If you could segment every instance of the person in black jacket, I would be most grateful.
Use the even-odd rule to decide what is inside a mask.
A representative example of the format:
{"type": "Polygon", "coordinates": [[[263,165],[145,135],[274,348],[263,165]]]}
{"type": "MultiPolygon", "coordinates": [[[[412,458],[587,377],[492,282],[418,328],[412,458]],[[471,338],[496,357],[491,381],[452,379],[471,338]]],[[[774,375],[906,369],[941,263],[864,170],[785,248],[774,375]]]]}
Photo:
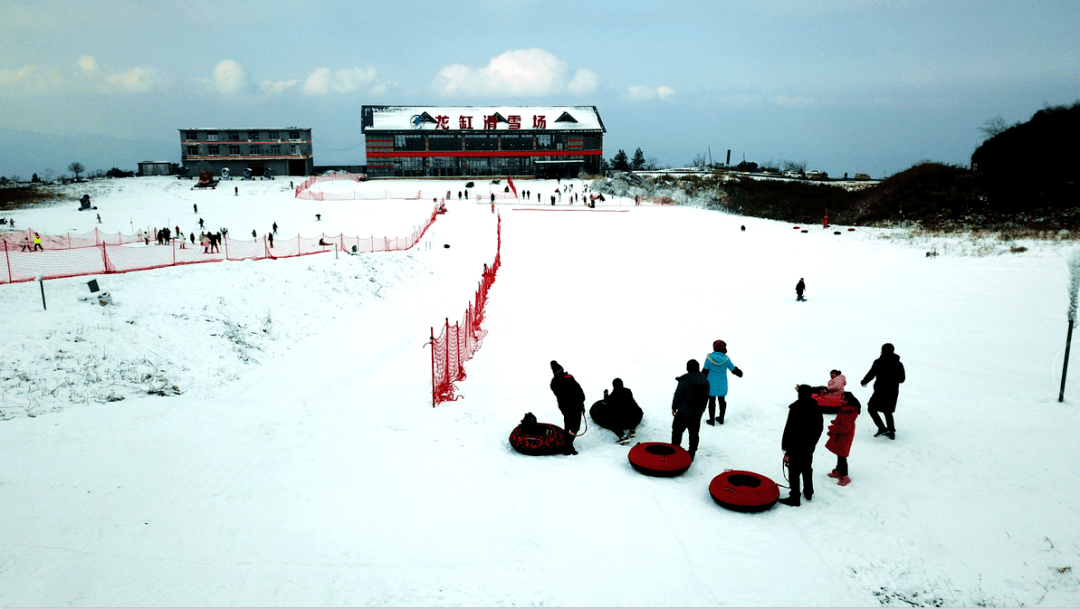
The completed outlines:
{"type": "Polygon", "coordinates": [[[575,435],[580,428],[581,420],[585,410],[585,396],[582,389],[573,376],[563,370],[562,366],[554,359],[550,363],[553,375],[550,387],[557,399],[558,406],[563,415],[564,421],[564,428],[567,440],[564,455],[574,455],[578,454],[573,445],[575,435]]]}
{"type": "Polygon", "coordinates": [[[689,431],[689,443],[688,452],[693,460],[699,443],[699,433],[702,415],[705,411],[708,400],[710,385],[706,375],[700,372],[700,365],[698,361],[692,359],[687,362],[686,367],[687,373],[676,378],[678,385],[673,396],[672,411],[673,419],[671,444],[680,445],[683,431],[689,431]]]}
{"type": "Polygon", "coordinates": [[[797,284],[795,289],[797,294],[797,301],[806,301],[803,295],[806,288],[804,278],[800,278],[797,284]]]}
{"type": "Polygon", "coordinates": [[[623,382],[619,377],[612,381],[613,388],[610,394],[605,390],[604,399],[594,404],[590,410],[590,414],[596,424],[612,431],[616,436],[619,444],[627,444],[636,434],[636,428],[643,418],[643,412],[636,402],[630,389],[624,386],[623,382]]]}
{"type": "Polygon", "coordinates": [[[813,389],[808,385],[797,385],[798,399],[789,406],[789,411],[782,438],[782,448],[785,454],[784,460],[789,469],[790,497],[779,499],[781,503],[792,506],[800,506],[800,478],[803,484],[803,494],[808,501],[812,499],[813,492],[812,471],[813,454],[823,430],[823,417],[820,408],[812,397],[813,389]]]}
{"type": "Polygon", "coordinates": [[[894,345],[887,343],[881,346],[881,355],[873,364],[871,368],[860,383],[864,388],[872,379],[877,379],[874,385],[874,393],[867,403],[869,413],[878,428],[875,437],[887,435],[891,440],[895,440],[895,429],[893,417],[898,397],[899,384],[905,382],[906,376],[904,367],[895,351],[894,345]],[[883,423],[878,413],[884,414],[885,422],[883,423]]]}

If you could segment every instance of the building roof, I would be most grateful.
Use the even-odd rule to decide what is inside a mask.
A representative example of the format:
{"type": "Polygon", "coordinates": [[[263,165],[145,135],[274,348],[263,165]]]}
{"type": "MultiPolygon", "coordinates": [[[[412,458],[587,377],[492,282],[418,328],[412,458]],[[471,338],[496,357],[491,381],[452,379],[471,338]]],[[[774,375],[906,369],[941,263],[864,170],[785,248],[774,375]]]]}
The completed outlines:
{"type": "Polygon", "coordinates": [[[485,117],[495,116],[497,131],[511,130],[510,117],[519,117],[519,130],[540,131],[592,131],[607,132],[595,106],[362,106],[362,131],[389,131],[393,130],[479,132],[485,131],[484,124],[485,117]],[[543,117],[545,127],[534,127],[534,117],[543,117]],[[462,128],[462,118],[471,119],[471,128],[462,128]],[[439,126],[439,117],[445,117],[445,129],[439,126]]]}
{"type": "Polygon", "coordinates": [[[223,128],[203,127],[181,128],[177,130],[181,132],[188,131],[275,131],[302,130],[311,131],[311,127],[302,127],[290,126],[288,127],[235,127],[223,128]]]}

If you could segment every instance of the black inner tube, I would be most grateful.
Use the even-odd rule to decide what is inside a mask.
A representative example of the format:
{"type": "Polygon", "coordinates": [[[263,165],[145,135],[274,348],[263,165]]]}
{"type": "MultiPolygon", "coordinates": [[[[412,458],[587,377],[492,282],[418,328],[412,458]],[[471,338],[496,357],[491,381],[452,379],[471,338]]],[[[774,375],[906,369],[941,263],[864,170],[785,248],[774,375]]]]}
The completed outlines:
{"type": "Polygon", "coordinates": [[[761,485],[761,481],[759,478],[745,474],[734,474],[727,479],[729,483],[734,486],[749,487],[754,488],[761,485]]]}
{"type": "Polygon", "coordinates": [[[646,452],[654,455],[667,456],[674,454],[676,452],[674,448],[666,445],[650,445],[645,448],[646,452]]]}

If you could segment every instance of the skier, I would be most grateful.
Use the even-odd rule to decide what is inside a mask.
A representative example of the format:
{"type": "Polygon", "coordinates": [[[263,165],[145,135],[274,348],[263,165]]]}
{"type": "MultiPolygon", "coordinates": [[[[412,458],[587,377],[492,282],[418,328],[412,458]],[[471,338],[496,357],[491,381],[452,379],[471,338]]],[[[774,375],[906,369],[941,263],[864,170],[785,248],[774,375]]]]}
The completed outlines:
{"type": "Polygon", "coordinates": [[[726,411],[726,395],[728,391],[727,371],[731,370],[734,375],[741,378],[744,373],[733,364],[727,354],[727,347],[725,341],[717,339],[713,343],[713,352],[706,356],[704,371],[707,375],[710,387],[708,401],[709,418],[705,422],[712,427],[716,422],[723,425],[726,411]],[[719,417],[715,416],[717,404],[719,404],[719,417]]]}
{"type": "Polygon", "coordinates": [[[585,410],[584,404],[585,398],[583,391],[573,376],[566,372],[557,361],[553,360],[549,363],[553,374],[550,384],[550,388],[556,397],[558,406],[563,415],[566,440],[565,455],[574,455],[578,454],[573,445],[575,435],[580,428],[581,418],[585,410]]]}
{"type": "Polygon", "coordinates": [[[43,251],[42,243],[41,238],[39,234],[35,232],[33,242],[34,243],[32,251],[39,251],[37,250],[43,251]]]}
{"type": "Polygon", "coordinates": [[[274,240],[273,233],[269,233],[268,236],[269,247],[272,248],[274,247],[273,242],[274,240]]]}
{"type": "Polygon", "coordinates": [[[676,378],[678,385],[673,397],[672,410],[673,419],[671,444],[680,445],[683,431],[689,431],[689,441],[688,452],[692,460],[698,447],[701,418],[705,410],[710,390],[710,385],[706,375],[700,372],[699,361],[691,359],[686,364],[687,373],[676,378]]]}
{"type": "Polygon", "coordinates": [[[277,234],[278,230],[278,226],[276,222],[277,221],[275,221],[272,226],[272,230],[273,234],[277,234]]]}
{"type": "Polygon", "coordinates": [[[812,471],[813,452],[822,433],[823,423],[820,409],[812,396],[812,388],[808,385],[797,385],[798,399],[789,406],[789,411],[782,438],[782,448],[785,454],[784,461],[789,469],[790,497],[778,499],[780,502],[790,506],[800,506],[800,479],[803,484],[803,494],[808,501],[812,499],[813,492],[812,471]]]}
{"type": "Polygon", "coordinates": [[[859,384],[864,387],[876,377],[873,394],[868,403],[868,412],[878,428],[874,437],[885,435],[891,440],[895,440],[895,429],[893,417],[898,396],[899,384],[905,382],[906,376],[904,367],[895,351],[894,345],[887,343],[881,346],[881,356],[874,361],[871,368],[859,384]],[[885,420],[884,425],[878,413],[883,413],[885,420]]]}
{"type": "Polygon", "coordinates": [[[806,288],[804,278],[800,278],[800,279],[796,286],[795,290],[797,294],[797,301],[806,301],[803,295],[806,288]]]}
{"type": "Polygon", "coordinates": [[[594,404],[590,410],[590,414],[597,425],[609,429],[616,435],[618,443],[624,445],[629,443],[631,437],[636,436],[636,427],[642,420],[643,412],[636,402],[630,389],[624,386],[623,381],[619,378],[615,378],[612,382],[613,389],[610,394],[606,389],[604,393],[604,399],[594,404]]]}
{"type": "Polygon", "coordinates": [[[199,221],[199,225],[201,229],[205,228],[204,223],[204,221],[200,216],[199,221]]]}
{"type": "Polygon", "coordinates": [[[193,204],[194,213],[196,214],[198,213],[197,204],[193,204]]]}

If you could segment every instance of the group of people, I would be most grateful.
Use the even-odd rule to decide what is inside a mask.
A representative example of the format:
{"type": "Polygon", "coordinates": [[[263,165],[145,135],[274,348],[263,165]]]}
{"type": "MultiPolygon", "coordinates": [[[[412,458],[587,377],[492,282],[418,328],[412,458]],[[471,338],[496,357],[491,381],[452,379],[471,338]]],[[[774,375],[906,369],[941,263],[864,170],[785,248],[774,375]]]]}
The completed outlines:
{"type": "MultiPolygon", "coordinates": [[[[832,369],[827,385],[815,387],[805,384],[796,385],[798,399],[790,405],[781,440],[781,447],[790,478],[790,495],[779,500],[786,505],[799,506],[803,497],[810,501],[814,492],[812,477],[813,454],[824,430],[823,410],[815,396],[834,396],[839,408],[836,416],[829,425],[826,448],[837,456],[836,465],[828,475],[841,487],[851,483],[847,462],[855,432],[855,420],[861,411],[858,400],[845,398],[847,379],[839,369],[832,369]]],[[[684,431],[689,435],[688,452],[692,460],[698,450],[701,420],[707,409],[709,415],[707,425],[724,424],[727,407],[728,372],[741,378],[743,373],[728,356],[725,340],[715,340],[703,368],[696,359],[686,362],[686,373],[678,377],[671,408],[672,420],[671,444],[680,445],[684,431]]],[[[895,441],[894,413],[900,384],[906,381],[905,369],[892,344],[887,343],[881,346],[881,353],[859,384],[864,387],[874,381],[874,391],[866,408],[877,427],[874,437],[885,436],[895,441]]],[[[594,404],[591,413],[596,424],[611,430],[620,444],[628,444],[642,418],[642,411],[621,379],[615,378],[612,392],[604,391],[604,399],[594,404]]],[[[566,438],[564,455],[578,455],[574,445],[585,410],[585,395],[579,383],[555,360],[550,363],[553,375],[550,386],[563,417],[563,427],[566,438]]]]}
{"type": "Polygon", "coordinates": [[[35,232],[32,242],[28,236],[23,238],[23,241],[21,245],[21,251],[44,251],[42,244],[42,240],[39,234],[35,232]]]}

